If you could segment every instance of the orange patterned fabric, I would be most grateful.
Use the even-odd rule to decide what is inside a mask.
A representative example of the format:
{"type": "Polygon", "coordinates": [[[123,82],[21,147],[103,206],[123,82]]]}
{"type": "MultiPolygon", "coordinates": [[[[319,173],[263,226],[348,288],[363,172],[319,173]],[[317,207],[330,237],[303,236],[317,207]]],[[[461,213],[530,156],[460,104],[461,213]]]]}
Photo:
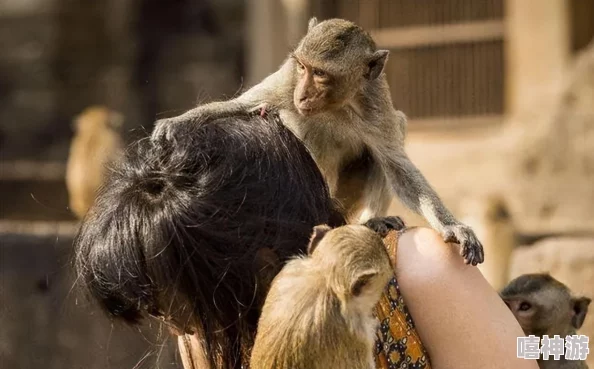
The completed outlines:
{"type": "MultiPolygon", "coordinates": [[[[376,365],[378,369],[430,369],[431,367],[427,353],[415,329],[413,321],[405,304],[395,276],[389,283],[385,291],[377,305],[374,312],[380,323],[377,332],[377,340],[375,346],[376,365]]],[[[396,266],[396,251],[398,240],[398,232],[392,231],[383,239],[393,265],[396,266]]]]}

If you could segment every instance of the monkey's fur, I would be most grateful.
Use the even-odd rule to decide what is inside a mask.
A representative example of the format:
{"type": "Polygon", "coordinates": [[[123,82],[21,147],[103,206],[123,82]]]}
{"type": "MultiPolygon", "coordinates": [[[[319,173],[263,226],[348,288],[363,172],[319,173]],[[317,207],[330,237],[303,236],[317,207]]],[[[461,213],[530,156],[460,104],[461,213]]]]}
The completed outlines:
{"type": "MultiPolygon", "coordinates": [[[[525,274],[511,281],[501,292],[501,296],[517,319],[526,335],[533,335],[541,337],[547,334],[551,339],[555,334],[563,338],[569,335],[574,335],[584,322],[591,299],[587,297],[574,297],[568,287],[547,274],[525,274]]],[[[563,357],[559,360],[555,360],[551,357],[547,360],[540,358],[538,362],[540,368],[549,369],[583,369],[588,367],[584,361],[567,360],[563,357]]]]}
{"type": "MultiPolygon", "coordinates": [[[[350,225],[332,229],[324,225],[315,227],[308,249],[308,255],[296,258],[287,263],[273,281],[265,302],[259,322],[250,364],[251,369],[315,369],[339,368],[374,369],[373,346],[378,322],[371,314],[393,272],[389,258],[379,235],[371,229],[384,221],[379,220],[370,226],[350,225]]],[[[385,222],[390,229],[400,227],[389,220],[385,222]]]]}
{"type": "Polygon", "coordinates": [[[79,219],[84,217],[94,201],[96,192],[103,182],[106,170],[105,165],[119,156],[123,149],[123,145],[119,130],[122,125],[123,117],[118,113],[101,106],[95,106],[85,109],[74,121],[75,135],[72,140],[66,170],[66,183],[69,196],[69,206],[71,210],[79,219]]]}
{"type": "Polygon", "coordinates": [[[177,117],[157,121],[152,139],[172,139],[180,124],[194,124],[205,116],[223,117],[247,111],[269,108],[279,109],[282,120],[304,143],[310,151],[328,183],[332,194],[344,204],[349,221],[362,223],[371,218],[385,215],[391,201],[391,187],[408,207],[424,216],[432,226],[441,233],[446,241],[462,244],[461,253],[467,262],[475,265],[484,261],[483,248],[471,228],[458,221],[442,203],[438,196],[404,151],[404,141],[406,133],[406,118],[403,113],[394,109],[384,69],[388,56],[388,50],[378,50],[370,35],[352,22],[340,19],[331,19],[319,23],[315,17],[309,21],[308,32],[278,70],[236,98],[202,105],[177,117]]]}

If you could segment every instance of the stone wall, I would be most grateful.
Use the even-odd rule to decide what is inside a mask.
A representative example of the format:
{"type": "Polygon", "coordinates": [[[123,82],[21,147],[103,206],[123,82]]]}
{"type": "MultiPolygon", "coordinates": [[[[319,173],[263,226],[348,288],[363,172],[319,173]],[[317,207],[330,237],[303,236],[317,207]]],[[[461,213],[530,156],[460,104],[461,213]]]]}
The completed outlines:
{"type": "MultiPolygon", "coordinates": [[[[551,272],[569,284],[574,290],[594,298],[594,260],[592,256],[594,249],[594,108],[594,41],[577,56],[566,72],[564,82],[553,91],[544,91],[533,107],[521,115],[510,117],[503,126],[462,132],[410,132],[406,150],[451,209],[463,220],[475,228],[486,249],[486,262],[479,268],[495,288],[500,288],[513,276],[538,269],[551,272]],[[546,239],[553,236],[562,237],[563,241],[546,240],[544,244],[529,245],[535,240],[546,239]]],[[[405,209],[395,200],[390,213],[403,215],[412,224],[426,224],[424,220],[405,209]]],[[[583,330],[593,337],[591,316],[583,330]]]]}
{"type": "Polygon", "coordinates": [[[72,257],[71,250],[72,238],[65,236],[29,236],[20,234],[0,233],[0,367],[26,369],[54,369],[77,368],[93,369],[126,368],[177,368],[180,361],[177,356],[176,342],[155,327],[150,328],[144,327],[140,331],[117,323],[110,322],[102,312],[97,310],[94,304],[82,296],[71,268],[72,257]]]}
{"type": "Polygon", "coordinates": [[[143,125],[149,131],[157,115],[171,115],[191,107],[200,99],[212,99],[233,95],[241,83],[243,71],[243,3],[239,0],[209,1],[175,0],[171,1],[100,0],[86,3],[63,0],[7,0],[0,7],[0,38],[3,48],[0,58],[0,153],[2,160],[30,159],[37,160],[65,160],[70,137],[72,117],[90,105],[106,105],[125,114],[129,130],[143,125]]]}
{"type": "Polygon", "coordinates": [[[594,41],[577,56],[560,88],[549,97],[545,97],[531,112],[512,118],[508,135],[514,135],[515,149],[509,159],[510,169],[507,175],[516,182],[510,187],[509,204],[523,228],[536,231],[544,229],[550,232],[594,232],[594,105],[594,41]]]}
{"type": "Polygon", "coordinates": [[[111,322],[78,292],[72,270],[72,234],[77,225],[69,210],[64,178],[64,168],[72,135],[71,119],[90,105],[103,105],[125,114],[125,139],[130,140],[150,130],[155,118],[178,113],[193,106],[200,100],[226,97],[236,93],[243,73],[243,48],[244,6],[242,0],[95,0],[88,2],[61,0],[0,0],[0,194],[0,367],[29,369],[54,368],[173,368],[178,366],[175,342],[162,342],[167,336],[151,330],[142,332],[111,322]],[[65,221],[66,234],[58,233],[56,221],[65,221]]]}

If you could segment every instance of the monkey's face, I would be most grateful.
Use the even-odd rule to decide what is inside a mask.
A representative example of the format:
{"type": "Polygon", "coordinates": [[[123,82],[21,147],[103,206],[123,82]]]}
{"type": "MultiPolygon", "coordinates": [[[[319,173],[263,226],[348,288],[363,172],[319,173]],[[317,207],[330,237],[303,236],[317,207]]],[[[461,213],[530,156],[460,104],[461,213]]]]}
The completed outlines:
{"type": "Polygon", "coordinates": [[[393,270],[381,238],[373,231],[366,226],[358,225],[348,225],[331,230],[328,226],[315,226],[308,250],[311,259],[326,270],[332,288],[341,301],[345,311],[355,311],[365,313],[370,313],[393,274],[393,270]]]}
{"type": "Polygon", "coordinates": [[[552,335],[556,334],[563,335],[581,327],[586,314],[590,299],[585,297],[577,298],[572,297],[567,287],[546,274],[528,274],[520,277],[513,281],[500,293],[503,300],[513,313],[525,333],[541,336],[545,334],[552,335]]]}
{"type": "Polygon", "coordinates": [[[296,82],[293,97],[293,101],[296,108],[299,113],[305,116],[310,116],[324,112],[340,108],[346,105],[349,101],[353,99],[358,89],[357,84],[360,84],[353,75],[347,76],[340,74],[335,71],[321,67],[318,63],[310,61],[306,58],[295,55],[294,58],[296,82]]]}
{"type": "Polygon", "coordinates": [[[83,132],[92,133],[101,130],[110,130],[119,131],[124,119],[122,114],[101,106],[93,106],[86,109],[76,117],[73,122],[73,127],[75,131],[85,133],[83,132]]]}
{"type": "Polygon", "coordinates": [[[349,21],[338,19],[332,19],[319,23],[315,20],[309,24],[308,31],[297,47],[292,56],[295,69],[295,86],[293,99],[295,107],[300,114],[308,116],[331,110],[339,109],[348,105],[356,106],[355,98],[360,91],[364,90],[366,83],[375,80],[381,73],[387,60],[388,50],[376,50],[376,46],[371,36],[357,25],[349,21]]]}
{"type": "Polygon", "coordinates": [[[541,331],[543,327],[538,327],[535,323],[542,320],[542,307],[535,303],[533,299],[520,296],[515,296],[511,297],[504,297],[503,300],[512,312],[523,330],[526,334],[534,334],[541,331]]]}

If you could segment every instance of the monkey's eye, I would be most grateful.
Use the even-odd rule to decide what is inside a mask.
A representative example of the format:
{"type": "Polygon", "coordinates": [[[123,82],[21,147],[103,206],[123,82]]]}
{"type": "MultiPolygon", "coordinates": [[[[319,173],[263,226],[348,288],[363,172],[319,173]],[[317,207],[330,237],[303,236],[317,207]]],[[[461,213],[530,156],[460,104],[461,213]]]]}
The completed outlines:
{"type": "Polygon", "coordinates": [[[313,71],[313,75],[319,77],[323,78],[327,76],[325,72],[321,70],[317,69],[314,69],[313,71]]]}
{"type": "Polygon", "coordinates": [[[351,288],[351,294],[356,297],[360,295],[363,289],[367,284],[369,281],[364,279],[363,280],[359,280],[355,282],[351,288]]]}
{"type": "Polygon", "coordinates": [[[522,302],[519,307],[519,310],[522,311],[526,311],[530,309],[532,307],[530,303],[526,302],[522,302]]]}
{"type": "Polygon", "coordinates": [[[299,71],[303,71],[305,70],[305,66],[302,64],[298,62],[297,65],[299,71]]]}

